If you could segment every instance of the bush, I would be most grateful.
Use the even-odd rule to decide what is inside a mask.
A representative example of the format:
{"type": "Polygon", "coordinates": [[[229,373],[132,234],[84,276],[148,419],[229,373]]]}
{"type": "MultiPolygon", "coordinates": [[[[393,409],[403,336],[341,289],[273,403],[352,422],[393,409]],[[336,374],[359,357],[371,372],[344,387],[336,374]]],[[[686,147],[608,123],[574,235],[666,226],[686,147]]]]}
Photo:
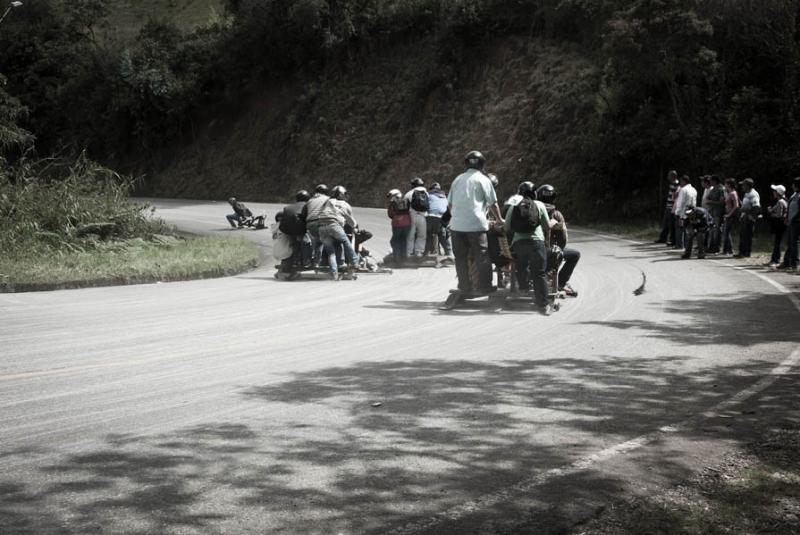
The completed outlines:
{"type": "Polygon", "coordinates": [[[56,250],[61,249],[75,250],[90,247],[102,240],[134,238],[138,237],[148,239],[162,230],[160,224],[147,218],[146,206],[129,203],[128,196],[134,182],[82,156],[72,163],[53,161],[25,162],[0,174],[0,250],[9,255],[16,250],[44,247],[56,250]]]}

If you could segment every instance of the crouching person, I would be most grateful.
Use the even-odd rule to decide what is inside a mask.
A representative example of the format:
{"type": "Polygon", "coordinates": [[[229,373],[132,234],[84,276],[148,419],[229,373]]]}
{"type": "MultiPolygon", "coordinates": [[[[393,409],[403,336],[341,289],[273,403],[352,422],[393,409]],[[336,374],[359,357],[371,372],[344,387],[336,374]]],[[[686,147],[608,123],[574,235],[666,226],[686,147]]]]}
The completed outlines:
{"type": "Polygon", "coordinates": [[[694,242],[696,237],[697,243],[697,258],[701,259],[705,258],[706,246],[706,239],[714,224],[712,216],[705,208],[690,206],[685,211],[686,237],[685,251],[681,258],[686,259],[691,257],[694,242]]]}

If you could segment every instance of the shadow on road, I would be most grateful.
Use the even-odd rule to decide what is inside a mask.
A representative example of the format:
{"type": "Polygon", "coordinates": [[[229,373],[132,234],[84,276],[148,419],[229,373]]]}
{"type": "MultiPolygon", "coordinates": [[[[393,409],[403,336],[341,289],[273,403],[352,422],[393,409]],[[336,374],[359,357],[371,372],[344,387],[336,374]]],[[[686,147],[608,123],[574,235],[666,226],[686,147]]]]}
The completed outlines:
{"type": "Polygon", "coordinates": [[[697,299],[673,300],[651,306],[668,314],[664,319],[656,321],[646,320],[619,320],[584,322],[586,324],[608,326],[624,331],[637,331],[655,339],[662,339],[691,346],[714,345],[727,345],[748,346],[778,342],[800,342],[800,329],[798,329],[797,312],[784,294],[756,294],[748,293],[710,295],[697,299]]]}
{"type": "MultiPolygon", "coordinates": [[[[558,358],[487,363],[473,360],[418,360],[361,363],[299,373],[280,383],[248,386],[238,392],[250,418],[209,423],[158,435],[108,435],[103,446],[44,465],[34,462],[33,474],[0,477],[0,526],[12,533],[234,531],[257,527],[260,531],[383,532],[519,483],[596,451],[599,443],[617,444],[694,414],[752,383],[768,366],[751,365],[686,373],[678,370],[685,357],[627,358],[604,356],[595,360],[558,358]]],[[[625,493],[625,473],[616,477],[587,468],[526,487],[519,497],[512,492],[492,507],[492,522],[519,522],[539,533],[559,533],[608,501],[618,499],[625,493]]],[[[680,453],[642,452],[637,462],[677,480],[691,474],[680,453]]],[[[754,425],[771,405],[766,404],[755,413],[738,415],[736,425],[754,425]]],[[[479,525],[467,519],[433,532],[468,532],[479,525]]],[[[686,438],[706,436],[704,430],[686,431],[686,438]]]]}

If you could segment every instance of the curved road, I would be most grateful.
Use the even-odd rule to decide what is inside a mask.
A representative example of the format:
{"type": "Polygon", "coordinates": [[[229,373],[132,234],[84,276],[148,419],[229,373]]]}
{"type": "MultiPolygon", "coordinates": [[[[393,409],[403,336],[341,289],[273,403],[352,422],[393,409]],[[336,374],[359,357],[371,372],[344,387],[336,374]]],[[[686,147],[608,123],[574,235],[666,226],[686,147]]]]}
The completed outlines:
{"type": "MultiPolygon", "coordinates": [[[[0,533],[419,533],[565,532],[624,494],[652,492],[659,485],[686,476],[730,445],[766,410],[781,411],[780,395],[796,391],[792,368],[798,359],[798,305],[763,278],[718,262],[682,262],[660,248],[574,232],[572,244],[584,254],[572,282],[581,294],[549,318],[520,309],[494,313],[480,306],[443,314],[436,307],[456,283],[453,268],[400,270],[390,275],[363,275],[356,281],[303,280],[291,283],[274,281],[270,267],[225,279],[0,296],[0,533]],[[647,274],[647,292],[634,296],[642,271],[647,274]]],[[[188,231],[226,233],[226,203],[155,201],[160,216],[188,231]]],[[[388,249],[388,220],[382,210],[355,209],[357,218],[376,235],[367,245],[380,258],[388,249]]],[[[270,248],[268,230],[236,232],[270,248]]],[[[253,206],[275,214],[275,205],[253,206]]]]}

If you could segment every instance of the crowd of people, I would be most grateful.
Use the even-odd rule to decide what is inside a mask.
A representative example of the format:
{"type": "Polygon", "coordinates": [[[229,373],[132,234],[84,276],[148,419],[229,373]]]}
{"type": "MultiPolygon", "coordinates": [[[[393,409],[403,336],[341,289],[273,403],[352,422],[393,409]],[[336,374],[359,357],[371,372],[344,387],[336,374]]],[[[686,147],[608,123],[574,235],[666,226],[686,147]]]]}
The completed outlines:
{"type": "MultiPolygon", "coordinates": [[[[579,251],[568,247],[567,221],[556,206],[557,189],[547,183],[537,188],[531,180],[520,183],[515,194],[500,206],[496,191],[499,182],[495,174],[484,174],[485,158],[479,151],[472,151],[465,158],[465,171],[455,178],[447,193],[437,181],[426,187],[423,178],[414,177],[407,192],[392,188],[387,195],[387,214],[391,223],[390,254],[383,260],[397,267],[420,265],[423,260],[431,257],[455,264],[459,291],[469,297],[485,296],[496,291],[498,287],[511,287],[521,294],[530,296],[535,306],[543,313],[549,315],[552,309],[548,289],[548,270],[557,290],[569,296],[578,296],[569,281],[580,258],[579,251]],[[497,285],[493,279],[495,267],[498,275],[497,285]]],[[[319,184],[311,195],[306,189],[296,192],[295,202],[284,207],[275,217],[273,254],[280,262],[278,273],[282,278],[293,279],[302,271],[324,269],[334,281],[350,276],[363,266],[370,253],[362,245],[372,234],[358,226],[345,187],[336,185],[330,192],[326,184],[319,184]]],[[[235,213],[225,216],[232,227],[241,229],[253,217],[252,212],[234,197],[228,200],[235,213]]]]}
{"type": "Polygon", "coordinates": [[[755,189],[753,179],[747,178],[738,182],[733,177],[722,181],[718,175],[707,175],[700,178],[702,194],[692,185],[690,178],[686,175],[679,177],[677,171],[670,171],[667,176],[668,190],[660,235],[656,241],[684,251],[682,258],[690,259],[696,242],[698,259],[705,258],[706,254],[733,255],[734,259],[751,257],[754,232],[758,222],[766,219],[774,239],[772,254],[767,264],[775,269],[798,270],[798,242],[800,238],[800,177],[793,180],[791,196],[787,199],[787,188],[780,184],[771,185],[772,198],[769,207],[764,210],[759,193],[755,189]],[[738,251],[734,254],[732,232],[738,227],[739,234],[738,251]],[[786,248],[782,257],[785,236],[786,248]]]}
{"type": "Polygon", "coordinates": [[[422,178],[411,179],[410,188],[405,194],[400,189],[393,189],[387,193],[387,212],[392,224],[391,260],[395,266],[419,262],[423,257],[443,255],[454,260],[458,282],[458,290],[468,296],[473,297],[491,294],[509,281],[502,276],[513,269],[518,293],[530,294],[537,309],[547,316],[552,312],[547,281],[548,262],[557,257],[564,265],[548,266],[557,282],[557,289],[570,296],[578,296],[569,281],[580,257],[579,251],[567,247],[568,234],[565,218],[555,205],[557,191],[552,185],[544,185],[538,188],[530,180],[519,183],[518,192],[500,206],[496,191],[499,182],[495,174],[484,174],[485,158],[479,151],[472,151],[465,158],[466,170],[454,179],[447,194],[436,181],[426,188],[422,178]],[[550,254],[553,247],[560,249],[558,256],[550,254]],[[498,275],[497,286],[493,279],[496,266],[498,275]]]}

